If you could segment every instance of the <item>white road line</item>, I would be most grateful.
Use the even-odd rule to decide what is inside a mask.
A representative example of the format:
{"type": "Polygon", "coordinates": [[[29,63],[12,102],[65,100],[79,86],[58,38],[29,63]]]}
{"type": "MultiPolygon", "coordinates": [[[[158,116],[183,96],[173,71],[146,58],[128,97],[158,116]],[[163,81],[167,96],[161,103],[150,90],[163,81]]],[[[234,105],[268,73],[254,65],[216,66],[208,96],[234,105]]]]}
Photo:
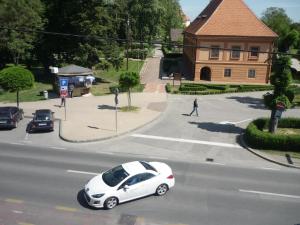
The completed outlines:
{"type": "Polygon", "coordinates": [[[203,162],[206,164],[218,165],[225,166],[225,164],[213,162],[203,162]]]}
{"type": "Polygon", "coordinates": [[[23,143],[12,142],[9,144],[18,145],[22,145],[22,146],[26,144],[23,143]]]}
{"type": "Polygon", "coordinates": [[[267,167],[263,167],[259,169],[269,170],[280,171],[280,169],[272,168],[267,167]]]}
{"type": "Polygon", "coordinates": [[[166,157],[152,156],[151,156],[148,158],[154,159],[167,160],[169,159],[166,157]]]}
{"type": "Polygon", "coordinates": [[[246,119],[241,121],[235,122],[225,121],[219,122],[219,124],[223,124],[224,125],[229,124],[236,125],[237,124],[246,122],[251,120],[253,119],[246,119]]]}
{"type": "Polygon", "coordinates": [[[300,199],[300,196],[294,195],[281,194],[268,192],[263,192],[259,191],[249,190],[239,189],[240,192],[252,193],[257,194],[268,195],[282,197],[293,198],[300,199]]]}
{"type": "Polygon", "coordinates": [[[67,170],[68,173],[76,173],[80,174],[95,175],[99,175],[99,173],[96,173],[84,171],[71,170],[67,170]]]}
{"type": "Polygon", "coordinates": [[[53,149],[66,150],[66,148],[60,147],[49,147],[53,149]]]}
{"type": "Polygon", "coordinates": [[[149,135],[135,134],[134,134],[130,136],[135,137],[136,137],[140,138],[151,139],[161,140],[170,141],[178,142],[189,143],[199,144],[208,145],[224,147],[233,148],[242,148],[241,146],[234,144],[230,144],[218,142],[212,142],[196,140],[187,139],[175,138],[165,137],[149,135]]]}
{"type": "Polygon", "coordinates": [[[24,140],[28,140],[29,134],[27,131],[24,139],[24,140]]]}
{"type": "Polygon", "coordinates": [[[23,214],[23,211],[13,210],[12,211],[13,213],[18,214],[23,214]]]}

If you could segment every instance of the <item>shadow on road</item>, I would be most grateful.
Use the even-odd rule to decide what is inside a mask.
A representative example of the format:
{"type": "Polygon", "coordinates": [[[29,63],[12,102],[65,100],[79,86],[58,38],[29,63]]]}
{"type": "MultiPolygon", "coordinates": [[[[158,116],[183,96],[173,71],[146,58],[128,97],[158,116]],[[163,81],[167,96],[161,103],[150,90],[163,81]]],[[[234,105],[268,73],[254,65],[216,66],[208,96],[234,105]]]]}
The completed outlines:
{"type": "Polygon", "coordinates": [[[236,126],[233,124],[220,124],[209,122],[188,122],[191,124],[199,126],[197,127],[211,132],[215,132],[232,133],[240,134],[245,130],[241,128],[236,126]]]}
{"type": "Polygon", "coordinates": [[[246,97],[234,96],[230,96],[232,97],[227,97],[227,99],[233,99],[239,102],[239,103],[248,104],[250,108],[259,109],[263,109],[267,110],[267,109],[264,104],[262,98],[246,97]]]}
{"type": "MultiPolygon", "coordinates": [[[[98,105],[98,109],[106,110],[104,109],[111,110],[115,110],[116,108],[115,106],[105,105],[98,105]]],[[[119,106],[117,109],[119,110],[120,108],[119,106]]]]}
{"type": "Polygon", "coordinates": [[[79,191],[77,195],[77,200],[80,205],[85,208],[93,210],[98,210],[100,209],[94,208],[88,205],[85,199],[84,195],[84,191],[83,189],[79,191]]]}

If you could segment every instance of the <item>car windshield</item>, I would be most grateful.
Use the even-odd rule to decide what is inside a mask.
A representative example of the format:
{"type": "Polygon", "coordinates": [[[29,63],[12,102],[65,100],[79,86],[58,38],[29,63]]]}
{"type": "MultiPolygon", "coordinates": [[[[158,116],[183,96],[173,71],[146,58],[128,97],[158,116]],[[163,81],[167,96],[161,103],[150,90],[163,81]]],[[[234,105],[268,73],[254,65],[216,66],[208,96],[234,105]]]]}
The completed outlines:
{"type": "Polygon", "coordinates": [[[48,114],[38,114],[35,116],[35,120],[40,121],[49,121],[50,119],[50,115],[48,114]]]}
{"type": "Polygon", "coordinates": [[[129,176],[129,175],[121,165],[114,168],[103,173],[102,178],[105,183],[109,186],[113,187],[120,183],[121,182],[127,177],[129,176]]]}
{"type": "Polygon", "coordinates": [[[0,112],[0,119],[9,119],[10,117],[10,113],[8,112],[0,112]]]}

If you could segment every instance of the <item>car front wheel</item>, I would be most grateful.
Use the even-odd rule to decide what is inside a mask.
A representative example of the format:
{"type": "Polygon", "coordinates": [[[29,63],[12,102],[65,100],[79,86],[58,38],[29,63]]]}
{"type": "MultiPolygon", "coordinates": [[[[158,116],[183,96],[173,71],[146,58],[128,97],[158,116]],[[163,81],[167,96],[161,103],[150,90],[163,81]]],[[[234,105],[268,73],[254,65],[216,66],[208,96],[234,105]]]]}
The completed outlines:
{"type": "Polygon", "coordinates": [[[168,185],[166,184],[161,184],[157,187],[156,192],[156,194],[159,196],[165,195],[167,193],[168,189],[168,185]]]}
{"type": "Polygon", "coordinates": [[[104,203],[104,207],[107,209],[111,209],[115,207],[115,205],[116,207],[118,203],[118,199],[115,197],[111,197],[107,199],[106,199],[104,203]]]}

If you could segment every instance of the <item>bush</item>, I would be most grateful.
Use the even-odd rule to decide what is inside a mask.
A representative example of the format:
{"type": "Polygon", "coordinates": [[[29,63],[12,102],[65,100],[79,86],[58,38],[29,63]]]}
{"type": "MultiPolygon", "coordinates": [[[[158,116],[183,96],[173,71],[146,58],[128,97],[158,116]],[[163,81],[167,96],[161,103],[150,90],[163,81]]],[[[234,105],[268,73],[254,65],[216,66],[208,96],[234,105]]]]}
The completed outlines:
{"type": "Polygon", "coordinates": [[[171,92],[171,86],[168,82],[165,87],[166,88],[166,92],[169,93],[171,92]]]}
{"type": "Polygon", "coordinates": [[[142,60],[146,59],[146,58],[148,54],[148,50],[146,49],[131,49],[133,50],[129,50],[127,54],[126,52],[126,58],[128,54],[129,59],[130,58],[137,59],[142,59],[142,60]]]}
{"type": "MultiPolygon", "coordinates": [[[[245,139],[247,143],[250,147],[261,149],[265,149],[285,151],[293,150],[294,151],[300,152],[300,135],[293,135],[273,134],[262,130],[268,127],[269,119],[263,118],[259,119],[255,120],[249,124],[246,130],[245,135],[245,139]]],[[[281,128],[300,128],[300,118],[284,118],[279,120],[278,127],[281,128]]]]}

